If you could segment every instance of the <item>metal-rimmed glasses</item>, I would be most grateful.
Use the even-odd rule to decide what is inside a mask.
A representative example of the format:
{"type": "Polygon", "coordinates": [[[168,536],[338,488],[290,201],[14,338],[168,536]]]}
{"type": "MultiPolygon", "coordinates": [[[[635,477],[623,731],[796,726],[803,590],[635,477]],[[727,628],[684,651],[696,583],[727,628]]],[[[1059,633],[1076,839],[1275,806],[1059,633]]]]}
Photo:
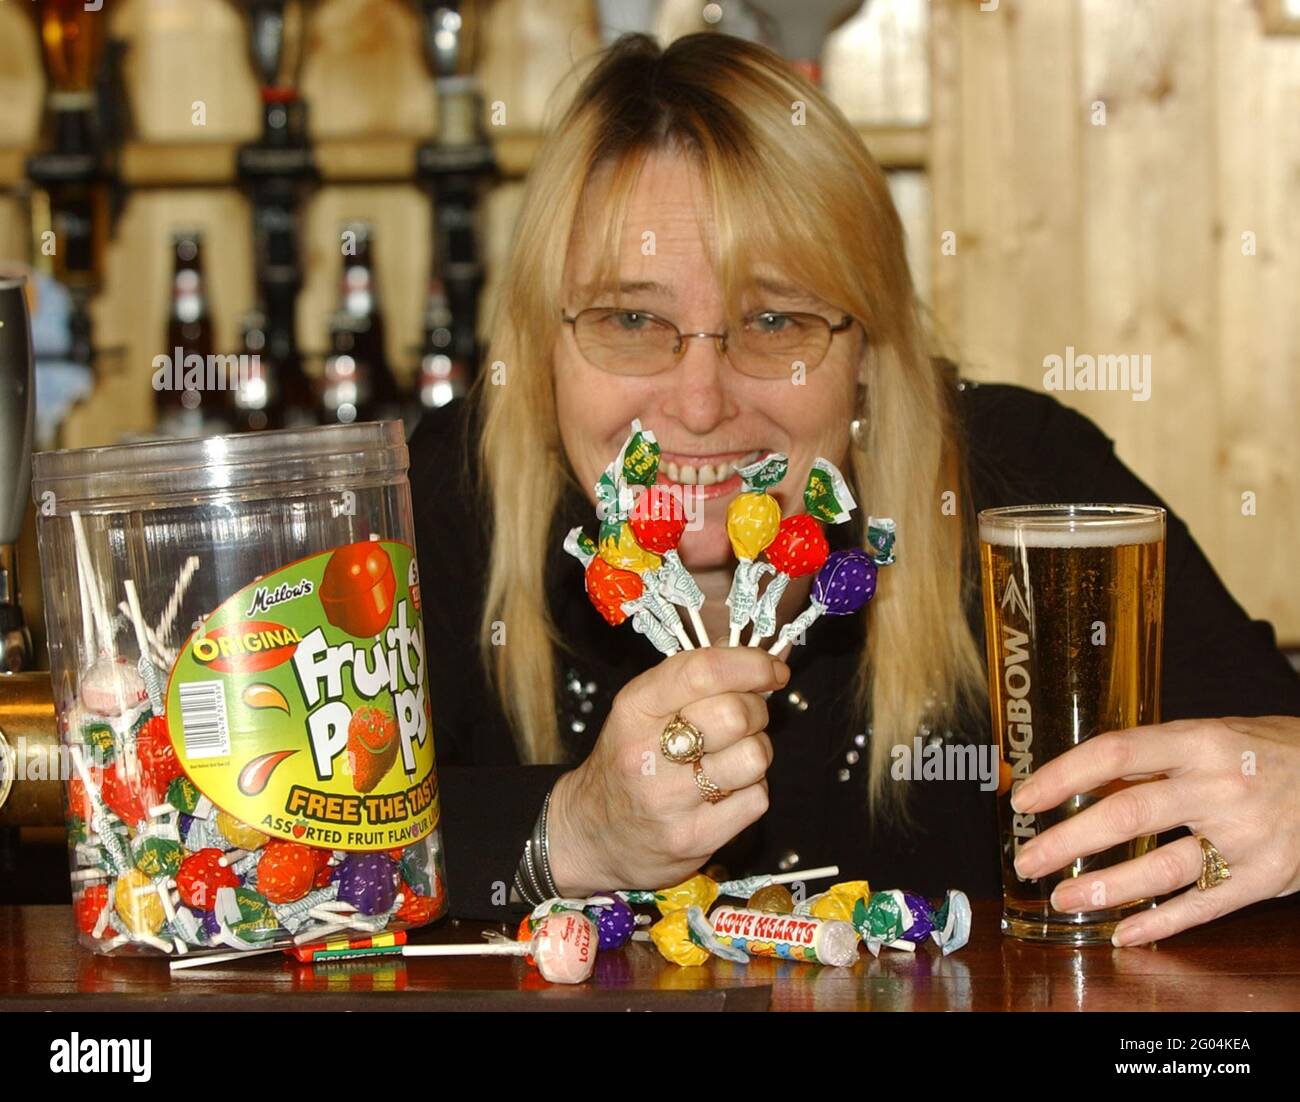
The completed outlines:
{"type": "Polygon", "coordinates": [[[562,321],[572,327],[577,348],[590,363],[612,374],[635,376],[653,375],[670,369],[682,358],[688,339],[711,338],[719,351],[739,372],[759,379],[787,378],[801,367],[809,372],[823,361],[835,334],[847,330],[855,319],[847,315],[836,325],[817,314],[766,310],[744,317],[735,333],[694,332],[683,333],[673,322],[647,311],[591,306],[571,316],[562,312],[562,321]]]}

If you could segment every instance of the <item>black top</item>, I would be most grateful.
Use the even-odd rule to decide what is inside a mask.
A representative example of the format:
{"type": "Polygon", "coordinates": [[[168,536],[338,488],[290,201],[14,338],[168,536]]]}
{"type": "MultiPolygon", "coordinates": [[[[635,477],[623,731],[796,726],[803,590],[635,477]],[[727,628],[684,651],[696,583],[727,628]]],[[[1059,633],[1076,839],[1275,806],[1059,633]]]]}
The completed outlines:
{"type": "MultiPolygon", "coordinates": [[[[553,616],[572,653],[561,657],[557,707],[570,765],[523,766],[487,677],[476,639],[485,583],[486,509],[474,490],[476,471],[465,402],[428,413],[410,440],[411,478],[421,576],[451,914],[507,921],[513,909],[505,902],[516,864],[547,792],[558,777],[589,754],[617,689],[661,659],[656,649],[627,625],[612,629],[589,604],[578,565],[562,549],[563,534],[577,523],[594,530],[594,508],[575,487],[566,491],[554,525],[548,590],[553,616]]],[[[881,887],[908,887],[932,896],[957,887],[976,897],[997,897],[1000,887],[995,797],[972,782],[910,780],[913,828],[867,820],[865,802],[869,726],[853,725],[847,703],[861,633],[855,617],[823,617],[790,656],[791,682],[768,700],[775,757],[768,776],[770,805],[766,815],[719,855],[731,876],[839,864],[842,879],[867,879],[881,887]]],[[[1161,708],[1164,719],[1300,713],[1300,679],[1278,651],[1270,624],[1251,620],[1224,587],[1181,520],[1170,512],[1167,524],[1165,629],[1161,708]]],[[[1087,419],[1047,396],[1013,386],[960,384],[974,508],[1061,501],[1163,502],[1117,459],[1111,441],[1087,419]]],[[[919,731],[923,737],[987,743],[991,737],[987,715],[960,731],[919,731]]],[[[979,641],[983,631],[977,584],[968,617],[979,641]]]]}

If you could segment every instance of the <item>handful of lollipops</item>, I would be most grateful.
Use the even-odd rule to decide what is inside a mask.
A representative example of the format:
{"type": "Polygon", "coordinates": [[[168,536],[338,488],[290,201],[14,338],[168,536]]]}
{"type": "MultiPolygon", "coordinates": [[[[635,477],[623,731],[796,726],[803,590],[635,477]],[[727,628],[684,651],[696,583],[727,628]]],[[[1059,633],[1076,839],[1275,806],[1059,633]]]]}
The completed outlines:
{"type": "MultiPolygon", "coordinates": [[[[868,517],[866,549],[830,550],[823,526],[847,522],[856,504],[840,471],[826,459],[815,459],[802,492],[806,511],[784,517],[771,489],[788,474],[788,457],[774,452],[739,470],[743,490],[727,506],[727,531],[738,562],[728,597],[730,646],[740,645],[742,631],[751,625],[748,646],[756,646],[776,634],[768,652],[781,657],[821,615],[852,615],[875,595],[878,568],[894,562],[895,523],[887,518],[868,517]],[[809,605],[777,632],[777,607],[791,580],[815,574],[809,605]]],[[[665,655],[711,644],[699,612],[706,598],[676,552],[688,522],[684,503],[674,488],[656,484],[661,452],[655,436],[634,419],[628,438],[596,484],[599,531],[595,542],[578,526],[567,534],[564,546],[584,567],[586,592],[594,606],[612,626],[628,622],[665,655]],[[693,641],[679,609],[683,610],[696,635],[693,641]]]]}

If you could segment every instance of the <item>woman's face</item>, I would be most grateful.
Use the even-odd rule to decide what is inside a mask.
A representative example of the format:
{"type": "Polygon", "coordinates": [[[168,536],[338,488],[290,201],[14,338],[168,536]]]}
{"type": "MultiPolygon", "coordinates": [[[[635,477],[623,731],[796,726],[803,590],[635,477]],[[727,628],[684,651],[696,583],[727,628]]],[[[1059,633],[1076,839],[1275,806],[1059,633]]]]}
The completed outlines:
{"type": "MultiPolygon", "coordinates": [[[[849,446],[849,428],[863,347],[860,325],[833,336],[826,356],[815,369],[779,378],[753,378],[737,371],[708,338],[691,339],[677,364],[653,376],[615,376],[587,361],[576,345],[572,326],[561,325],[554,352],[556,400],[561,438],[572,468],[594,504],[596,480],[619,450],[635,417],[656,435],[662,451],[658,483],[679,488],[691,519],[678,550],[690,569],[725,568],[733,559],[725,524],[728,503],[741,489],[735,468],[773,451],[789,456],[789,473],[774,491],[785,515],[803,510],[802,487],[814,459],[821,456],[843,467],[849,446]]],[[[605,179],[599,174],[593,179],[567,260],[565,312],[570,316],[587,307],[616,305],[622,310],[644,310],[674,323],[682,333],[731,331],[713,267],[714,229],[703,179],[685,156],[665,153],[649,156],[631,198],[621,238],[617,288],[589,289],[597,271],[605,179]]],[[[745,317],[761,311],[814,313],[837,325],[844,312],[784,280],[779,269],[753,273],[765,289],[752,291],[742,304],[745,317]]]]}

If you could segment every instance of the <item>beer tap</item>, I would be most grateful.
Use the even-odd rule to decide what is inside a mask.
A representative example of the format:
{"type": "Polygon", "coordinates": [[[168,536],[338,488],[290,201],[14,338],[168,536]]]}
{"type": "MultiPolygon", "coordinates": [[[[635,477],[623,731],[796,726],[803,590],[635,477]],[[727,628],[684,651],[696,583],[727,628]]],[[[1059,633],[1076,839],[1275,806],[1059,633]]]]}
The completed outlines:
{"type": "Polygon", "coordinates": [[[821,84],[821,59],[827,37],[837,27],[864,6],[863,0],[747,0],[748,7],[759,15],[773,41],[773,46],[798,70],[815,84],[821,84]]]}
{"type": "Polygon", "coordinates": [[[302,283],[297,214],[306,188],[318,178],[307,130],[307,110],[298,88],[305,33],[306,10],[303,0],[243,0],[248,20],[250,56],[259,82],[263,111],[261,138],[239,149],[236,168],[250,195],[253,213],[259,305],[244,320],[245,343],[265,361],[264,370],[251,376],[249,388],[234,395],[233,418],[241,428],[280,427],[309,422],[314,401],[311,384],[303,371],[295,333],[295,302],[302,283]]]}
{"type": "Polygon", "coordinates": [[[114,153],[119,143],[124,113],[117,71],[121,45],[106,42],[107,9],[92,9],[80,0],[40,0],[34,9],[48,86],[42,149],[28,158],[25,172],[46,199],[33,202],[33,238],[42,257],[50,257],[54,277],[68,289],[71,302],[69,360],[93,368],[94,352],[89,305],[101,282],[104,247],[123,196],[114,169],[114,153]]]}
{"type": "Polygon", "coordinates": [[[426,57],[435,78],[438,103],[437,137],[417,150],[416,174],[430,185],[435,205],[435,234],[418,391],[422,407],[439,405],[464,391],[478,368],[477,332],[478,298],[485,279],[475,212],[485,183],[496,175],[494,154],[481,123],[481,101],[473,69],[476,58],[476,36],[484,5],[473,0],[418,0],[423,26],[426,57]]]}
{"type": "Polygon", "coordinates": [[[0,275],[0,671],[15,672],[31,667],[32,661],[30,634],[24,621],[19,598],[16,548],[22,529],[30,483],[30,459],[34,425],[34,366],[25,277],[0,275]]]}

